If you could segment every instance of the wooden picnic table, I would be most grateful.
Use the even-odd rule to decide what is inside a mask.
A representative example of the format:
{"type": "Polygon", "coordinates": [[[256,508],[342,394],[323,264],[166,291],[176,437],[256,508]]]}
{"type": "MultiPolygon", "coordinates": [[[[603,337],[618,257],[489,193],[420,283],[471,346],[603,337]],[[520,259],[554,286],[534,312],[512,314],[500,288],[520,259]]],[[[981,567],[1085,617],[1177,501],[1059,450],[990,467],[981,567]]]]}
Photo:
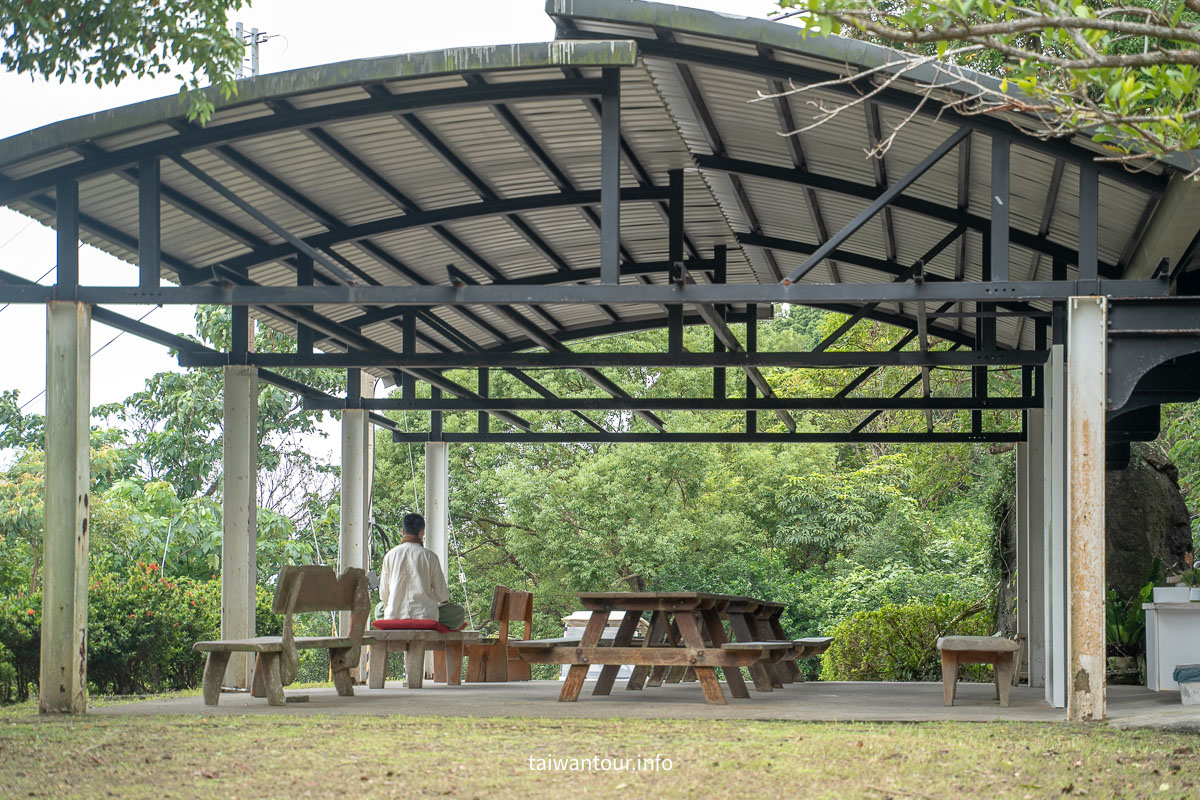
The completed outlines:
{"type": "Polygon", "coordinates": [[[692,671],[709,704],[726,704],[726,699],[714,669],[722,667],[732,695],[737,698],[750,697],[739,667],[773,664],[795,650],[794,643],[786,639],[755,640],[752,635],[759,625],[749,626],[763,603],[746,598],[699,592],[585,592],[576,594],[581,604],[592,614],[580,640],[554,639],[517,642],[512,645],[531,663],[571,664],[559,697],[560,702],[576,701],[591,664],[603,665],[593,695],[609,695],[620,665],[631,664],[635,669],[626,689],[641,689],[647,682],[656,686],[668,671],[692,671]],[[612,641],[601,639],[613,611],[625,613],[612,641]],[[639,641],[633,636],[644,612],[650,612],[649,633],[639,641]],[[735,642],[728,638],[722,620],[723,616],[731,620],[735,642]]]}

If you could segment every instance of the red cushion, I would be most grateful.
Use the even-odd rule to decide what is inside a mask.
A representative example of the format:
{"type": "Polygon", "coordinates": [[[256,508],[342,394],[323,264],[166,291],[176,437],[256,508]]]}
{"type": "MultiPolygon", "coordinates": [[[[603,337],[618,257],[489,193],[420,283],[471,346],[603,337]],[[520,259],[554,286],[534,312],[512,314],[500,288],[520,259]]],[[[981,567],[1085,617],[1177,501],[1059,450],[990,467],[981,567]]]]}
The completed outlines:
{"type": "MultiPolygon", "coordinates": [[[[372,622],[373,628],[381,630],[431,630],[442,633],[454,632],[452,629],[432,619],[377,619],[372,622]]],[[[466,626],[465,622],[456,630],[463,630],[466,626]]]]}

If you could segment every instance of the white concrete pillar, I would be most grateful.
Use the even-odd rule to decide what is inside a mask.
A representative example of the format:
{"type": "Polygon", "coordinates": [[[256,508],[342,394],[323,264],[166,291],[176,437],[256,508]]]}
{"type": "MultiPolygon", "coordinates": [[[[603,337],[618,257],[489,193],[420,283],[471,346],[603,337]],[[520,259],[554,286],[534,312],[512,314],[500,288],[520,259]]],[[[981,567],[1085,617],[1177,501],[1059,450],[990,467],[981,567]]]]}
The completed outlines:
{"type": "MultiPolygon", "coordinates": [[[[223,421],[223,478],[222,513],[223,517],[221,639],[241,639],[255,636],[255,607],[257,572],[257,506],[258,380],[256,368],[243,365],[224,366],[223,421]]],[[[226,686],[248,689],[252,668],[251,654],[234,653],[230,660],[225,679],[226,686]]]]}
{"type": "Polygon", "coordinates": [[[87,705],[86,658],[87,631],[90,463],[90,336],[91,308],[84,303],[51,301],[47,309],[44,530],[43,537],[43,583],[39,691],[40,713],[84,713],[87,705]]]}
{"type": "Polygon", "coordinates": [[[1043,409],[1030,409],[1027,413],[1028,450],[1027,455],[1029,502],[1027,552],[1022,561],[1028,572],[1023,585],[1028,594],[1026,639],[1028,651],[1027,658],[1029,687],[1039,688],[1045,686],[1045,561],[1044,542],[1045,520],[1045,436],[1044,413],[1043,409]]]}
{"type": "MultiPolygon", "coordinates": [[[[338,568],[339,572],[349,568],[364,568],[365,518],[364,514],[365,484],[364,466],[365,436],[364,431],[367,412],[361,409],[346,409],[343,413],[341,427],[341,500],[338,568]]],[[[339,612],[339,634],[348,631],[350,611],[339,612]]]]}
{"type": "Polygon", "coordinates": [[[1031,490],[1029,479],[1029,447],[1026,441],[1015,446],[1015,500],[1014,504],[1015,524],[1015,549],[1013,556],[1015,567],[1016,630],[1022,646],[1021,661],[1017,669],[1028,665],[1029,601],[1029,554],[1031,490]]]}
{"type": "MultiPolygon", "coordinates": [[[[374,465],[375,433],[374,427],[370,421],[369,414],[365,414],[363,422],[363,511],[364,523],[362,531],[363,565],[366,570],[371,568],[373,555],[371,545],[372,495],[374,465]]],[[[368,381],[367,388],[364,392],[364,397],[374,397],[377,382],[367,376],[363,377],[368,381]]]]}
{"type": "MultiPolygon", "coordinates": [[[[430,441],[425,444],[425,515],[426,527],[425,546],[430,549],[438,556],[445,574],[449,576],[448,563],[448,444],[443,441],[430,441]]],[[[433,659],[432,652],[426,653],[425,672],[426,677],[433,678],[433,659]]]]}
{"type": "Polygon", "coordinates": [[[1067,468],[1070,477],[1067,510],[1069,612],[1068,629],[1068,718],[1073,721],[1100,720],[1106,717],[1105,566],[1105,467],[1107,302],[1104,297],[1073,297],[1068,301],[1067,438],[1068,447],[1067,468]]]}
{"type": "Polygon", "coordinates": [[[1055,708],[1066,708],[1066,561],[1065,442],[1066,422],[1064,348],[1060,343],[1052,346],[1045,370],[1046,382],[1045,443],[1045,522],[1043,548],[1045,612],[1044,616],[1045,668],[1045,694],[1047,702],[1055,708]]]}
{"type": "Polygon", "coordinates": [[[441,562],[444,572],[448,575],[448,446],[446,442],[427,442],[425,446],[425,509],[426,531],[425,546],[435,552],[441,562]]]}

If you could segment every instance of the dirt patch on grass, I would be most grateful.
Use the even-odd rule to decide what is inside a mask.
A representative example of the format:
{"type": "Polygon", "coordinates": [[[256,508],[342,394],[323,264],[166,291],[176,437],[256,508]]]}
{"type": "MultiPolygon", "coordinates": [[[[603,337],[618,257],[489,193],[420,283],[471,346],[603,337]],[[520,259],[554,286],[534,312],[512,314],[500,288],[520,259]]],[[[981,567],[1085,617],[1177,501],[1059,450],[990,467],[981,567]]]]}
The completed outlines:
{"type": "Polygon", "coordinates": [[[28,708],[0,714],[0,796],[17,797],[229,798],[240,797],[448,796],[489,798],[602,797],[908,798],[913,797],[1042,798],[1051,796],[1190,798],[1200,797],[1200,736],[1061,724],[995,723],[848,724],[756,721],[482,719],[422,717],[107,717],[42,720],[28,708]]]}

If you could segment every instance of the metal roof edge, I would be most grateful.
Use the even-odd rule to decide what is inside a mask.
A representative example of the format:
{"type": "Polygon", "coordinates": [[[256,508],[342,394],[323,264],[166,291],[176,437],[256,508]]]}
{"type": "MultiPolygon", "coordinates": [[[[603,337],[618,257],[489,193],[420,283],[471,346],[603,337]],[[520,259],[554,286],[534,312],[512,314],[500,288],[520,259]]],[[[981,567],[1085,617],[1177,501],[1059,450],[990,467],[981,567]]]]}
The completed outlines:
{"type": "MultiPolygon", "coordinates": [[[[270,99],[383,81],[459,73],[561,66],[635,66],[638,49],[633,41],[616,39],[589,40],[580,39],[530,43],[454,48],[340,62],[274,73],[236,82],[237,94],[226,99],[216,87],[202,89],[218,111],[270,99]]],[[[0,140],[0,167],[73,145],[185,117],[185,108],[178,94],[166,96],[56,122],[0,140]]]]}
{"type": "MultiPolygon", "coordinates": [[[[805,36],[801,28],[775,21],[643,0],[546,0],[546,13],[556,20],[576,18],[597,21],[651,26],[688,34],[705,35],[791,51],[844,66],[855,65],[867,69],[893,64],[900,68],[905,57],[903,51],[869,42],[833,35],[805,36]]],[[[997,77],[952,64],[952,69],[965,83],[965,89],[971,92],[971,84],[977,83],[995,92],[1021,98],[1024,94],[1013,90],[1001,92],[1001,80],[997,77]]],[[[906,77],[918,82],[932,84],[943,90],[953,90],[958,81],[928,64],[909,70],[906,77]]],[[[1176,153],[1159,159],[1160,163],[1188,172],[1195,170],[1195,164],[1186,154],[1176,153]]],[[[1200,161],[1200,151],[1193,151],[1194,160],[1200,161]]]]}

